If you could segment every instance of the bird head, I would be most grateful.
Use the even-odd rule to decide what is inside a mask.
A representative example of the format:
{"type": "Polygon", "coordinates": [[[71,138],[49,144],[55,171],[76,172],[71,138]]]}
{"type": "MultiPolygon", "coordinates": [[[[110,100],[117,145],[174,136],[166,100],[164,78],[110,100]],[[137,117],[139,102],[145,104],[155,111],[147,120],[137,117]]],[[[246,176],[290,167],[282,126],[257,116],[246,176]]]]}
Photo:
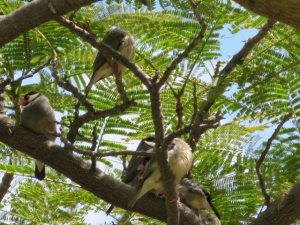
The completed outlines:
{"type": "Polygon", "coordinates": [[[29,103],[33,101],[42,94],[38,93],[40,92],[38,92],[32,91],[34,92],[30,92],[25,95],[19,102],[19,105],[25,106],[29,103]]]}

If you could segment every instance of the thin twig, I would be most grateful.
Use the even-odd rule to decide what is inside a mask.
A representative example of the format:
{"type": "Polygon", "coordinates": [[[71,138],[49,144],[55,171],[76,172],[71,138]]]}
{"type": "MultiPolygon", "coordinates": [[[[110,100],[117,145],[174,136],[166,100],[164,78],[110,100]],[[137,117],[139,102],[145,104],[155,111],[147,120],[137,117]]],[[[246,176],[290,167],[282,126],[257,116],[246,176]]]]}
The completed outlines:
{"type": "Polygon", "coordinates": [[[81,93],[75,86],[70,83],[66,77],[65,75],[63,81],[59,78],[57,64],[58,60],[58,56],[56,52],[54,51],[53,51],[52,70],[53,68],[52,74],[57,84],[62,88],[72,93],[75,98],[77,98],[80,103],[81,104],[86,107],[88,111],[93,112],[95,112],[95,110],[92,104],[88,102],[85,96],[86,95],[81,94],[81,93]]]}
{"type": "MultiPolygon", "coordinates": [[[[92,137],[93,135],[91,150],[91,152],[95,152],[97,145],[97,129],[98,123],[97,121],[93,128],[92,137]]],[[[94,172],[96,171],[96,157],[92,156],[91,159],[91,168],[90,170],[94,172]]]]}
{"type": "Polygon", "coordinates": [[[65,148],[74,152],[87,156],[98,158],[113,156],[125,155],[125,156],[129,155],[146,156],[151,157],[155,156],[155,153],[153,152],[135,151],[120,151],[102,152],[95,152],[87,151],[77,148],[72,144],[64,137],[61,137],[61,141],[65,144],[65,148]]]}
{"type": "Polygon", "coordinates": [[[67,138],[71,143],[74,143],[80,127],[85,123],[102,118],[109,116],[113,116],[117,115],[121,112],[123,112],[130,107],[137,104],[132,100],[122,103],[124,104],[117,105],[113,108],[105,110],[99,111],[95,110],[94,106],[88,102],[85,96],[79,92],[77,88],[70,83],[65,76],[63,81],[61,81],[58,75],[57,63],[58,59],[57,55],[53,50],[53,61],[52,65],[53,69],[52,74],[59,86],[66,90],[70,91],[79,101],[75,108],[75,117],[71,123],[69,131],[67,138]],[[88,111],[80,116],[79,114],[79,107],[81,104],[86,107],[88,111]]]}
{"type": "MultiPolygon", "coordinates": [[[[90,143],[92,143],[92,139],[89,138],[84,136],[85,135],[83,135],[79,133],[77,133],[78,138],[79,137],[84,141],[90,143]]],[[[53,122],[62,126],[63,127],[68,127],[66,128],[70,129],[70,126],[67,124],[63,122],[55,121],[50,121],[53,122]]],[[[55,136],[58,137],[62,137],[60,136],[55,136]]],[[[70,122],[71,124],[71,121],[70,122]]]]}
{"type": "Polygon", "coordinates": [[[51,59],[48,60],[48,61],[42,64],[38,67],[34,69],[29,73],[25,75],[23,75],[17,79],[15,80],[13,80],[9,77],[8,77],[3,81],[0,84],[0,114],[4,114],[5,113],[4,106],[4,99],[5,101],[4,92],[7,85],[13,85],[18,84],[23,80],[32,77],[41,70],[45,67],[50,64],[51,59]]]}
{"type": "Polygon", "coordinates": [[[31,78],[32,77],[45,67],[50,64],[51,60],[50,58],[49,60],[46,60],[48,61],[44,63],[39,66],[31,71],[31,72],[25,75],[23,75],[20,77],[14,80],[13,80],[9,77],[5,80],[0,83],[0,87],[3,88],[7,86],[8,85],[18,84],[20,82],[25,79],[31,78]]]}
{"type": "Polygon", "coordinates": [[[118,91],[123,102],[125,103],[129,101],[129,97],[128,99],[127,94],[122,80],[122,76],[120,71],[118,69],[118,65],[116,61],[114,60],[111,62],[110,63],[112,67],[115,78],[115,82],[117,86],[118,91]]]}
{"type": "Polygon", "coordinates": [[[207,25],[204,20],[203,18],[198,11],[197,7],[194,2],[193,0],[189,0],[190,6],[191,6],[194,13],[194,14],[198,20],[199,24],[201,25],[201,29],[199,33],[194,39],[187,47],[182,53],[180,53],[176,59],[174,59],[170,66],[166,69],[162,77],[158,82],[158,86],[160,87],[164,85],[167,79],[168,79],[172,72],[182,60],[188,56],[190,52],[194,50],[194,49],[198,44],[198,42],[202,39],[203,39],[205,31],[206,31],[207,25]]]}
{"type": "Polygon", "coordinates": [[[197,99],[198,101],[197,94],[197,88],[195,80],[193,83],[193,107],[194,111],[192,116],[191,119],[191,123],[193,123],[196,117],[198,110],[198,104],[197,99]]]}
{"type": "Polygon", "coordinates": [[[188,142],[193,150],[194,150],[199,139],[202,134],[202,130],[197,128],[203,121],[203,120],[209,116],[209,111],[215,102],[218,97],[223,93],[227,86],[225,81],[227,77],[234,68],[238,65],[240,65],[257,43],[261,40],[267,35],[269,30],[270,30],[276,22],[269,20],[256,35],[248,41],[236,55],[230,60],[226,66],[222,69],[217,78],[214,82],[214,84],[208,92],[206,101],[201,107],[198,111],[195,120],[195,125],[196,123],[195,129],[191,130],[189,140],[188,142]]]}
{"type": "Polygon", "coordinates": [[[272,143],[277,136],[280,130],[283,126],[293,115],[292,111],[284,116],[282,120],[277,127],[270,138],[269,138],[266,146],[264,151],[262,152],[260,157],[256,162],[256,171],[258,176],[261,189],[263,195],[265,199],[267,207],[271,206],[270,205],[270,196],[268,195],[262,173],[261,174],[260,168],[267,154],[270,149],[272,143]]]}

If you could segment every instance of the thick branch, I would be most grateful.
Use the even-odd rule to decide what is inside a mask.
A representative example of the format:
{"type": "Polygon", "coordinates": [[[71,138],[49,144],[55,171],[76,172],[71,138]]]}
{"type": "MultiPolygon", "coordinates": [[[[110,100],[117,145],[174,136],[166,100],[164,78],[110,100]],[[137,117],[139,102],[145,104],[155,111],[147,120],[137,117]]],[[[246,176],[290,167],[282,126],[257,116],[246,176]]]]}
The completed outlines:
{"type": "Polygon", "coordinates": [[[291,224],[297,219],[300,217],[300,206],[299,208],[300,202],[300,182],[298,181],[292,188],[285,193],[280,196],[279,199],[271,203],[269,207],[254,220],[251,224],[252,225],[264,225],[268,224],[277,225],[284,225],[291,224]]]}
{"type": "MultiPolygon", "coordinates": [[[[9,146],[45,163],[59,172],[63,174],[86,190],[92,193],[96,196],[108,202],[124,209],[126,209],[129,202],[135,193],[134,188],[115,180],[98,169],[94,172],[89,171],[90,167],[90,164],[81,158],[73,154],[69,151],[59,146],[52,142],[37,136],[26,129],[19,125],[15,126],[15,122],[8,117],[0,114],[0,141],[9,146]]],[[[138,201],[132,209],[133,211],[138,212],[162,221],[167,221],[166,210],[163,199],[158,199],[154,196],[150,194],[147,194],[138,201]]],[[[180,224],[187,224],[195,225],[199,222],[197,216],[190,210],[186,207],[180,205],[180,210],[181,214],[180,219],[180,224]]]]}
{"type": "Polygon", "coordinates": [[[261,173],[260,168],[269,150],[274,139],[275,139],[283,125],[292,117],[293,113],[291,111],[290,113],[284,116],[283,119],[277,127],[272,135],[268,140],[267,144],[264,151],[262,153],[260,157],[256,162],[256,170],[261,188],[263,194],[265,198],[266,204],[269,208],[270,204],[270,197],[267,192],[266,189],[265,182],[261,173]]]}
{"type": "Polygon", "coordinates": [[[283,1],[279,0],[266,0],[262,1],[244,0],[233,0],[236,2],[241,5],[247,9],[252,11],[260,15],[264,16],[273,20],[276,20],[291,26],[299,30],[300,30],[300,23],[299,25],[300,17],[300,13],[299,15],[300,7],[300,2],[297,0],[285,0],[283,5],[283,1]]]}
{"type": "Polygon", "coordinates": [[[0,21],[0,33],[6,35],[0,35],[0,47],[1,47],[25,32],[46,22],[51,20],[58,16],[59,16],[79,8],[90,4],[97,1],[95,0],[36,0],[29,3],[4,17],[0,21]]]}

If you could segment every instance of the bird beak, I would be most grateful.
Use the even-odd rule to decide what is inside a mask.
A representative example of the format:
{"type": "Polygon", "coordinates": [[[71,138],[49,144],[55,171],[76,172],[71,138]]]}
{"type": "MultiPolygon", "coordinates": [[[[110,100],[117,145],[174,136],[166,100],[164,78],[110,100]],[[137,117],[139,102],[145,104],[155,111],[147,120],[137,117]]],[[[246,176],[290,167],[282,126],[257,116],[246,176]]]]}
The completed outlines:
{"type": "Polygon", "coordinates": [[[18,105],[20,105],[24,106],[28,104],[27,100],[23,97],[19,102],[18,105]]]}

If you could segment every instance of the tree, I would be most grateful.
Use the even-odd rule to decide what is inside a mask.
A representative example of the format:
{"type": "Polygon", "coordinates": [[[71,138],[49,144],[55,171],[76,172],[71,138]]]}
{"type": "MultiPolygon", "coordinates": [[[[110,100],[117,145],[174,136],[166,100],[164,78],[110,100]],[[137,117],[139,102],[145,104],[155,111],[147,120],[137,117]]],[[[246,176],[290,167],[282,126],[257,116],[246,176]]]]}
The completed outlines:
{"type": "Polygon", "coordinates": [[[182,136],[192,147],[194,154],[193,179],[203,184],[214,197],[214,202],[221,214],[223,224],[238,224],[243,223],[264,224],[288,224],[296,221],[300,214],[298,172],[299,131],[298,122],[299,88],[298,31],[283,24],[260,17],[223,1],[173,1],[148,2],[148,10],[139,2],[123,1],[107,1],[84,7],[94,1],[83,0],[66,2],[37,0],[26,4],[22,1],[5,1],[0,4],[2,15],[0,22],[1,33],[0,42],[4,46],[0,51],[1,62],[0,75],[0,136],[2,156],[0,167],[4,174],[0,190],[3,206],[3,223],[13,219],[19,223],[82,224],[86,212],[90,210],[106,210],[108,202],[127,210],[116,210],[114,216],[126,215],[134,223],[150,223],[155,219],[172,224],[199,224],[198,218],[189,208],[171,201],[175,195],[172,176],[166,164],[166,148],[174,137],[182,136]],[[128,214],[127,205],[135,189],[118,181],[122,171],[104,156],[119,154],[116,158],[129,160],[131,152],[126,151],[125,143],[109,139],[108,134],[118,135],[127,140],[137,140],[149,136],[155,136],[157,144],[156,156],[163,176],[166,200],[158,199],[149,194],[144,197],[130,210],[147,216],[128,214]],[[59,122],[61,146],[47,141],[17,124],[21,109],[17,103],[20,97],[31,90],[39,90],[49,98],[54,109],[63,115],[59,122]],[[98,83],[86,99],[83,90],[91,74],[92,64],[98,50],[129,68],[123,76],[109,77],[98,83]],[[132,63],[99,41],[111,27],[119,26],[134,36],[137,43],[136,55],[132,63]],[[217,61],[224,54],[220,46],[226,31],[231,35],[247,29],[256,29],[257,33],[246,41],[245,45],[227,60],[217,61]],[[47,171],[47,180],[43,183],[28,179],[32,173],[32,157],[44,162],[53,169],[47,171]],[[96,167],[101,164],[111,168],[108,175],[96,167]],[[27,82],[32,76],[40,78],[38,82],[27,82]],[[259,132],[265,132],[264,137],[258,136],[259,132]]]}
{"type": "Polygon", "coordinates": [[[298,13],[300,8],[300,4],[299,1],[289,0],[290,1],[285,1],[283,5],[281,1],[270,1],[272,0],[266,1],[261,1],[241,0],[233,0],[238,3],[247,9],[252,11],[258,14],[274,20],[276,20],[289,25],[299,30],[300,28],[299,23],[296,22],[299,20],[299,15],[298,13]]]}

